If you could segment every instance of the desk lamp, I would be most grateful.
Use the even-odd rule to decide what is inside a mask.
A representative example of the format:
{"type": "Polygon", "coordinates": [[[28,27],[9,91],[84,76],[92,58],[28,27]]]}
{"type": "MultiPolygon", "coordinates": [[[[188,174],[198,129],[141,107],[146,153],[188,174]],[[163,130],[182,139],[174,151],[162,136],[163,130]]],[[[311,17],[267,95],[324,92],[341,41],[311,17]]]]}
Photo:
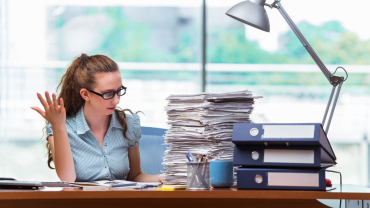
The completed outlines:
{"type": "Polygon", "coordinates": [[[332,101],[335,92],[335,95],[333,103],[327,125],[325,131],[327,135],[331,121],[339,95],[343,82],[348,78],[348,74],[344,68],[339,66],[333,74],[329,71],[318,56],[302,34],[298,28],[292,20],[288,15],[282,6],[280,2],[282,0],[276,0],[271,4],[267,4],[265,0],[248,0],[237,4],[228,10],[225,14],[239,21],[248,25],[264,31],[269,33],[270,27],[269,20],[264,6],[268,6],[272,9],[274,8],[278,10],[295,34],[318,66],[331,85],[333,86],[322,122],[322,126],[324,126],[332,101]],[[346,74],[346,78],[337,76],[334,75],[338,68],[340,68],[344,70],[346,74]]]}

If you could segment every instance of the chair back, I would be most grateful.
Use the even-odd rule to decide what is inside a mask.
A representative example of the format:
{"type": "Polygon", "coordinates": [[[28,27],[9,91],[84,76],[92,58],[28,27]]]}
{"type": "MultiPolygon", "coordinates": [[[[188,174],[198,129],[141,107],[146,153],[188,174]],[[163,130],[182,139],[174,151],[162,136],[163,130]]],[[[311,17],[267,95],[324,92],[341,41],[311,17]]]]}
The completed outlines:
{"type": "Polygon", "coordinates": [[[141,169],[143,173],[154,175],[156,174],[160,174],[164,171],[164,167],[162,164],[165,151],[168,145],[164,145],[164,137],[166,129],[150,127],[141,127],[142,135],[139,146],[140,151],[141,165],[141,169]]]}

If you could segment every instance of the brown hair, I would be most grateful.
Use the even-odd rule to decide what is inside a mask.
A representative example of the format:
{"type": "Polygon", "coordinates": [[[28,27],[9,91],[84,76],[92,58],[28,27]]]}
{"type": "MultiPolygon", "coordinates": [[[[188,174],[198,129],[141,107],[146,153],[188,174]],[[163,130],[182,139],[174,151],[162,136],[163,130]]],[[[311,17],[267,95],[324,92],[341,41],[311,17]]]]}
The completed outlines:
{"type": "MultiPolygon", "coordinates": [[[[82,106],[84,105],[85,101],[80,95],[80,91],[82,88],[89,89],[93,89],[95,84],[95,74],[100,73],[114,72],[119,71],[118,66],[113,60],[108,57],[104,55],[97,55],[89,56],[85,54],[80,55],[82,56],[76,58],[68,68],[66,72],[61,79],[56,91],[61,87],[61,89],[57,99],[58,105],[61,97],[63,99],[67,117],[71,117],[75,115],[82,106]]],[[[127,131],[127,127],[126,116],[125,111],[129,111],[132,115],[132,112],[128,109],[122,110],[116,107],[115,111],[119,121],[123,127],[123,135],[125,139],[131,140],[126,136],[127,131]]],[[[46,144],[47,152],[47,164],[50,169],[55,169],[50,165],[53,160],[49,140],[46,144]]]]}

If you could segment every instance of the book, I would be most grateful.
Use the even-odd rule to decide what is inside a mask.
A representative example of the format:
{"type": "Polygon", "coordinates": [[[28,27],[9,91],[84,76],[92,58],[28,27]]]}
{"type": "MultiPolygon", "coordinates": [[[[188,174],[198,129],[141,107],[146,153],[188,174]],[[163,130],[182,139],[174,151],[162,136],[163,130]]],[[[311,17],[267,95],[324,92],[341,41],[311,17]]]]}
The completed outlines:
{"type": "Polygon", "coordinates": [[[83,188],[84,190],[89,189],[108,189],[120,187],[135,186],[138,184],[135,182],[128,181],[122,180],[115,180],[111,181],[107,180],[99,180],[101,181],[83,182],[68,182],[69,184],[83,188]]]}

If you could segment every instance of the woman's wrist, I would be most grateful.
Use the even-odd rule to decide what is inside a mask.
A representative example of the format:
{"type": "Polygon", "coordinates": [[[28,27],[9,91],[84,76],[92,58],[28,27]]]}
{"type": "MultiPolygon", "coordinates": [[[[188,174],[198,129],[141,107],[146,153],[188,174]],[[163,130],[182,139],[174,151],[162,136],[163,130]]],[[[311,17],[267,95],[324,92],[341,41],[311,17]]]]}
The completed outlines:
{"type": "Polygon", "coordinates": [[[65,124],[58,124],[56,125],[52,125],[53,132],[57,132],[66,131],[66,127],[65,124]]]}

